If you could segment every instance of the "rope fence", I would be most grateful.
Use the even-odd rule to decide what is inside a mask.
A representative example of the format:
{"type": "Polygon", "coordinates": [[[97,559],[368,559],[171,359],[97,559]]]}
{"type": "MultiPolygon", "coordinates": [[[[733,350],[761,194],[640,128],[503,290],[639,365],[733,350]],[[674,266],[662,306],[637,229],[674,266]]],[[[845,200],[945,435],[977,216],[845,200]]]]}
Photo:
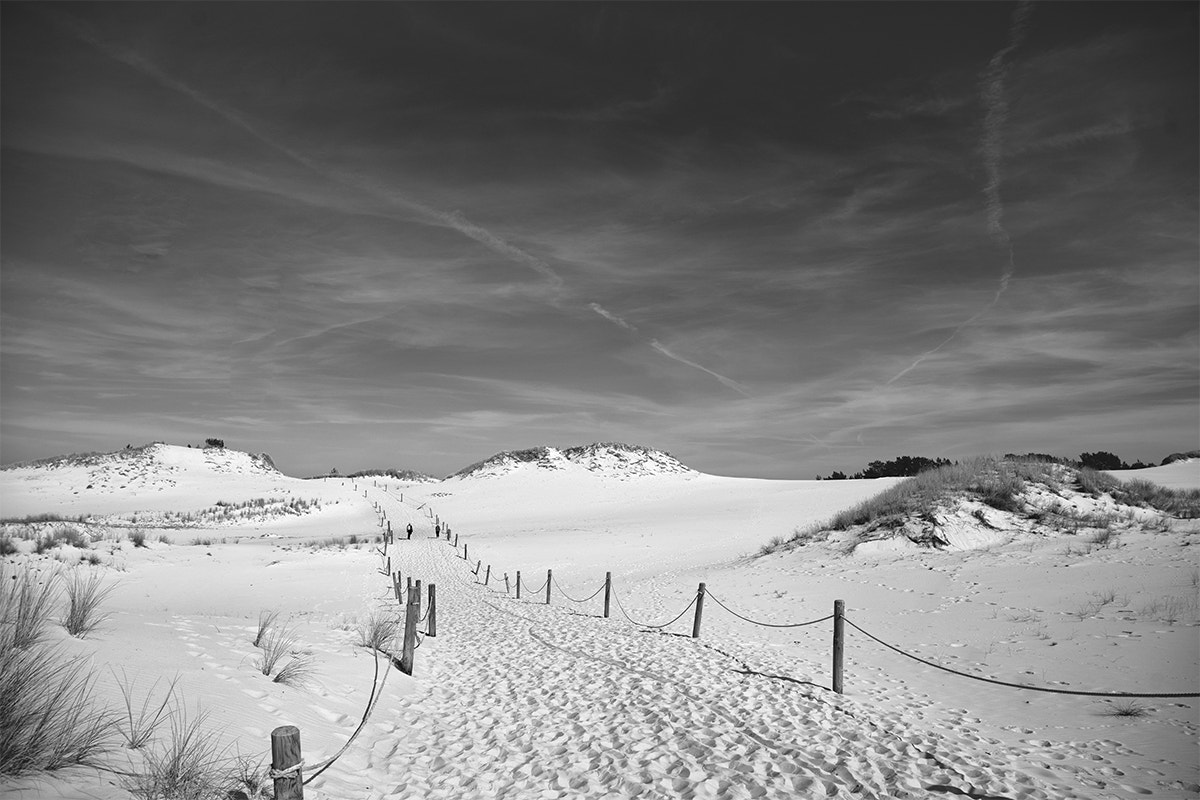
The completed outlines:
{"type": "Polygon", "coordinates": [[[555,578],[554,582],[554,586],[558,593],[571,602],[577,603],[578,604],[590,601],[600,594],[605,589],[607,584],[603,584],[594,592],[586,598],[580,599],[573,598],[564,591],[558,581],[555,578]]]}
{"type": "Polygon", "coordinates": [[[1200,692],[1168,693],[1148,693],[1105,691],[1089,691],[1071,690],[1014,683],[970,674],[930,661],[908,652],[877,637],[862,628],[849,619],[844,617],[845,623],[884,647],[908,658],[942,671],[962,677],[991,684],[1017,689],[1065,695],[1116,698],[1189,698],[1200,697],[1200,692]]]}
{"type": "MultiPolygon", "coordinates": [[[[604,619],[609,617],[610,601],[615,601],[618,611],[631,625],[650,630],[662,630],[674,625],[694,610],[692,638],[699,639],[705,598],[709,597],[723,610],[737,619],[754,626],[772,629],[795,629],[832,621],[832,692],[843,694],[844,630],[845,625],[883,648],[924,665],[955,676],[1006,688],[1071,696],[1110,698],[1198,698],[1200,692],[1139,692],[1074,690],[1012,682],[967,673],[919,656],[880,638],[845,616],[844,601],[835,600],[833,614],[799,622],[774,623],[755,619],[736,610],[700,583],[691,600],[670,620],[660,623],[650,623],[633,618],[624,607],[612,581],[612,572],[606,573],[604,583],[588,596],[577,599],[565,591],[549,569],[545,581],[532,593],[540,605],[543,591],[545,605],[551,605],[551,587],[573,604],[588,603],[604,592],[604,619]]],[[[389,667],[379,679],[379,650],[373,650],[375,669],[372,686],[362,718],[348,740],[334,756],[318,764],[308,778],[301,779],[305,764],[300,757],[299,732],[294,726],[283,726],[272,731],[272,758],[270,775],[274,780],[276,800],[303,800],[302,788],[332,766],[349,748],[364,728],[381,696],[392,664],[408,675],[413,675],[414,653],[427,638],[436,636],[436,584],[428,584],[429,601],[421,611],[421,583],[410,576],[407,591],[401,588],[399,571],[393,573],[387,546],[396,542],[382,505],[374,504],[381,526],[387,524],[382,550],[376,549],[385,565],[377,571],[389,576],[396,599],[405,610],[405,624],[400,657],[387,652],[389,667]],[[417,630],[424,622],[425,630],[417,630]]],[[[753,671],[742,658],[704,644],[742,664],[742,672],[802,684],[817,685],[805,680],[753,671]]],[[[504,590],[488,587],[492,567],[489,563],[482,585],[478,580],[464,584],[480,586],[495,594],[511,595],[508,573],[504,573],[504,590]]],[[[516,573],[516,600],[522,600],[523,586],[520,571],[516,573]]],[[[451,543],[448,523],[445,528],[447,542],[458,552],[458,534],[451,543]]],[[[462,548],[462,560],[471,570],[465,542],[462,548]]],[[[429,508],[427,514],[440,526],[443,521],[429,508]]],[[[472,574],[478,577],[483,561],[477,561],[472,574]]],[[[426,509],[428,503],[422,503],[416,510],[426,509]]]]}

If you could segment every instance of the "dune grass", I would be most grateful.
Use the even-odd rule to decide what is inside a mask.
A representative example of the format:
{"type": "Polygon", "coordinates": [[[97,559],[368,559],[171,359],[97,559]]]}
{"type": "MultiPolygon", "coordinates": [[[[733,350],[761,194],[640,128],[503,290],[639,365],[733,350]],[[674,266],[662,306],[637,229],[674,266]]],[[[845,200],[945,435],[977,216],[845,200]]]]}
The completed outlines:
{"type": "Polygon", "coordinates": [[[359,622],[357,626],[360,646],[375,650],[386,650],[394,641],[399,630],[400,621],[397,615],[382,611],[375,611],[367,619],[359,622]]]}
{"type": "Polygon", "coordinates": [[[137,750],[147,745],[156,734],[163,723],[170,719],[173,712],[172,706],[176,699],[177,676],[171,679],[161,701],[156,704],[153,700],[154,692],[160,681],[156,680],[139,705],[134,700],[134,682],[130,681],[122,668],[121,678],[116,679],[116,673],[113,674],[122,695],[124,703],[124,712],[118,720],[117,726],[127,748],[137,750]]]}
{"type": "MultiPolygon", "coordinates": [[[[1057,491],[1071,486],[1096,498],[1106,494],[1125,506],[1151,508],[1174,517],[1200,517],[1200,490],[1172,490],[1141,480],[1122,481],[1104,472],[1042,460],[985,456],[931,469],[896,484],[873,497],[839,513],[825,522],[797,529],[789,538],[777,536],[760,546],[759,556],[827,538],[831,532],[848,530],[861,526],[867,530],[898,529],[909,519],[931,520],[950,497],[974,500],[1001,511],[1028,515],[1033,519],[1046,521],[1057,529],[1098,530],[1094,544],[1105,547],[1115,546],[1119,540],[1111,529],[1119,515],[1082,512],[1062,503],[1048,509],[1028,506],[1022,496],[1030,484],[1041,484],[1057,491]]],[[[1168,517],[1157,520],[1136,520],[1145,529],[1166,530],[1171,523],[1168,517]]],[[[991,527],[986,518],[977,512],[981,524],[991,527]]]]}
{"type": "Polygon", "coordinates": [[[167,717],[168,729],[165,741],[155,742],[144,749],[141,769],[123,778],[124,788],[138,800],[202,800],[225,797],[231,779],[227,745],[222,745],[217,734],[208,725],[208,712],[200,710],[190,715],[182,704],[167,717]]]}
{"type": "Polygon", "coordinates": [[[261,647],[264,639],[268,633],[274,626],[279,616],[279,610],[274,610],[262,609],[259,614],[258,623],[255,636],[253,640],[253,646],[257,647],[261,647]]]}
{"type": "Polygon", "coordinates": [[[57,570],[39,572],[28,565],[14,570],[7,562],[0,562],[0,625],[13,648],[27,648],[39,643],[44,637],[48,623],[60,594],[57,570]]]}
{"type": "Polygon", "coordinates": [[[89,570],[75,569],[65,578],[67,599],[67,607],[61,620],[64,627],[70,635],[83,639],[107,619],[108,615],[100,612],[99,607],[115,588],[115,584],[105,585],[102,575],[97,572],[89,570]]]}
{"type": "Polygon", "coordinates": [[[113,711],[95,706],[95,682],[88,659],[66,655],[60,647],[43,642],[58,596],[55,575],[40,574],[27,565],[15,571],[0,562],[0,676],[0,775],[10,776],[80,764],[94,764],[110,746],[115,722],[113,711]]]}

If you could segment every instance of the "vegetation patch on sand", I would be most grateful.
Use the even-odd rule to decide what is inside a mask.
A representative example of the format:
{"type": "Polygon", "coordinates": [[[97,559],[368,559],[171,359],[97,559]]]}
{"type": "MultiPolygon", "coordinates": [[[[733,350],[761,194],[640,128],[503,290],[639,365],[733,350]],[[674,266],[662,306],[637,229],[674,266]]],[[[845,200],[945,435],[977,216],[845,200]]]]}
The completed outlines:
{"type": "Polygon", "coordinates": [[[1167,489],[1144,480],[1123,481],[1093,469],[1038,459],[980,457],[926,470],[838,514],[826,522],[796,530],[790,538],[776,537],[759,548],[759,556],[815,542],[827,541],[839,531],[852,534],[842,538],[842,548],[847,554],[866,541],[903,537],[919,545],[942,546],[948,544],[941,532],[950,517],[970,518],[979,529],[1048,532],[1059,530],[1104,532],[1103,540],[1091,543],[1107,546],[1114,543],[1113,525],[1134,524],[1165,531],[1171,518],[1200,517],[1200,491],[1167,489]],[[1093,503],[1080,503],[1079,498],[1090,498],[1093,503]]]}

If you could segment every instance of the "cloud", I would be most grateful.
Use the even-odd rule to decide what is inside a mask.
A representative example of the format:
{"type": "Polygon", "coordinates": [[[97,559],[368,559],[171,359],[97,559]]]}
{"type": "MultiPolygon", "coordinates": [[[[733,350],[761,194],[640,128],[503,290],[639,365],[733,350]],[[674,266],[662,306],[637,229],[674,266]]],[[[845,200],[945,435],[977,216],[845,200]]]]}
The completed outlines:
{"type": "Polygon", "coordinates": [[[597,303],[589,303],[589,306],[594,312],[618,326],[630,331],[637,331],[636,327],[632,325],[622,318],[605,309],[597,303]]]}
{"type": "Polygon", "coordinates": [[[907,367],[888,380],[886,385],[891,385],[947,346],[964,330],[997,305],[1008,287],[1015,270],[1015,261],[1011,238],[1004,225],[1004,207],[1000,191],[1002,180],[1003,140],[1004,128],[1008,118],[1008,102],[1005,91],[1005,79],[1008,73],[1007,57],[1023,42],[1033,4],[1028,0],[1021,0],[1011,18],[1008,44],[994,54],[985,73],[982,91],[986,107],[981,148],[988,178],[984,191],[986,199],[987,227],[990,237],[1006,251],[1007,259],[996,290],[990,302],[955,328],[949,336],[934,348],[921,354],[907,367]]]}
{"type": "Polygon", "coordinates": [[[528,267],[549,281],[555,294],[562,289],[562,279],[552,268],[539,258],[508,242],[491,231],[468,220],[461,213],[442,211],[356,176],[339,172],[306,156],[266,133],[239,112],[173,77],[136,52],[105,40],[87,23],[71,14],[56,9],[46,12],[54,21],[70,30],[79,38],[108,56],[133,68],[166,87],[180,93],[239,128],[261,143],[332,182],[358,189],[447,226],[498,254],[528,267]]]}
{"type": "Polygon", "coordinates": [[[720,383],[746,397],[751,396],[742,385],[699,364],[681,357],[672,352],[656,340],[651,340],[650,344],[653,349],[673,360],[704,372],[716,378],[720,383]]]}

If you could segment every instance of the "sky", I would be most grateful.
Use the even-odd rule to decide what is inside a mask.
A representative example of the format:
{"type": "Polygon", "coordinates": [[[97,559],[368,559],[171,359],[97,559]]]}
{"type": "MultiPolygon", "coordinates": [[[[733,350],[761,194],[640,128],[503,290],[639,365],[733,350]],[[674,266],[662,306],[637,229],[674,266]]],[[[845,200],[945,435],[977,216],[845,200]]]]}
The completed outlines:
{"type": "Polygon", "coordinates": [[[1108,451],[1148,462],[1200,446],[1200,99],[1196,2],[736,3],[5,3],[0,8],[0,459],[4,463],[160,440],[183,445],[221,437],[230,448],[269,453],[288,475],[392,467],[445,475],[500,450],[614,440],[661,448],[704,473],[769,478],[809,478],[903,455],[952,458],[991,453],[1108,451]]]}

